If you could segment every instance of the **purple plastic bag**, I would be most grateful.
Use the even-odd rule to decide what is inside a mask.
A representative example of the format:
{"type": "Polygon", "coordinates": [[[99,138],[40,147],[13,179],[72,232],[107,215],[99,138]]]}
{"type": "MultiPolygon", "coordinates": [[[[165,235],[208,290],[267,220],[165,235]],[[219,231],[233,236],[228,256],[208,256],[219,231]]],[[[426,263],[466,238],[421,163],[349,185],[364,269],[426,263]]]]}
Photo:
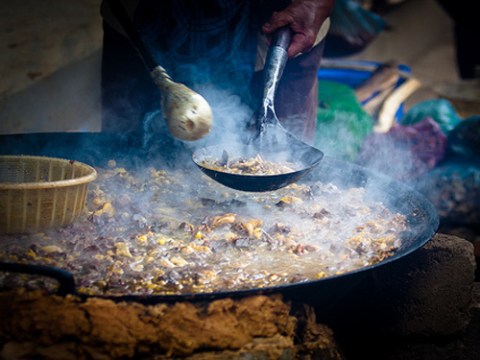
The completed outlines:
{"type": "Polygon", "coordinates": [[[446,149],[446,137],[439,125],[439,124],[429,117],[424,120],[408,126],[396,125],[387,133],[374,133],[368,136],[364,142],[357,161],[361,165],[379,171],[397,180],[405,180],[418,178],[433,168],[443,159],[446,149]]]}

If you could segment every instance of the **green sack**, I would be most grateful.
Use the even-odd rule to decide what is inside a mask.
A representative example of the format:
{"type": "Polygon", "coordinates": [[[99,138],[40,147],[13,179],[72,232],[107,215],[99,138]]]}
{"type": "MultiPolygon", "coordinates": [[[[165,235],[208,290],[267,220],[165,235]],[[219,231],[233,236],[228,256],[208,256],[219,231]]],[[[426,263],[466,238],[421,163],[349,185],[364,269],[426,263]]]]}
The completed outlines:
{"type": "Polygon", "coordinates": [[[363,108],[356,97],[354,90],[350,87],[342,83],[324,80],[320,80],[318,97],[319,103],[317,114],[317,126],[315,138],[315,145],[327,155],[337,158],[350,161],[355,161],[365,137],[373,131],[374,120],[363,108]]]}
{"type": "Polygon", "coordinates": [[[399,122],[403,125],[410,125],[421,121],[428,117],[430,117],[439,124],[442,131],[445,135],[448,135],[450,131],[458,125],[461,120],[452,104],[448,100],[442,99],[431,99],[419,103],[412,106],[406,114],[399,122]]]}

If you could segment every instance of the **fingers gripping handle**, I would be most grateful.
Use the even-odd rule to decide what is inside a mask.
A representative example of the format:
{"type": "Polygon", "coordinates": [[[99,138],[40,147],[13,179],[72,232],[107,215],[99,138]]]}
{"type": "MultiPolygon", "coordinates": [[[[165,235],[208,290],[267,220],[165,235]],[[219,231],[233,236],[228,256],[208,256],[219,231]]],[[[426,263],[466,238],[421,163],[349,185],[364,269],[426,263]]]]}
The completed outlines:
{"type": "Polygon", "coordinates": [[[286,27],[284,27],[277,30],[272,44],[273,46],[277,46],[287,51],[288,48],[291,42],[291,38],[292,36],[290,28],[286,27]]]}

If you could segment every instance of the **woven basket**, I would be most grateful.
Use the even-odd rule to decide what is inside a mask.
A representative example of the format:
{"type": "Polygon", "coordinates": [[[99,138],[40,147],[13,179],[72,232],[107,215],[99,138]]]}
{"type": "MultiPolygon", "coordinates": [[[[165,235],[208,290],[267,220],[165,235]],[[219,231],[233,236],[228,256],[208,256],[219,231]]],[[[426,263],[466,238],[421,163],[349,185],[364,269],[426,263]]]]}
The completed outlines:
{"type": "Polygon", "coordinates": [[[29,233],[50,228],[61,227],[74,222],[84,210],[86,200],[88,184],[96,178],[97,174],[94,168],[77,161],[37,156],[0,156],[0,233],[29,233]]]}

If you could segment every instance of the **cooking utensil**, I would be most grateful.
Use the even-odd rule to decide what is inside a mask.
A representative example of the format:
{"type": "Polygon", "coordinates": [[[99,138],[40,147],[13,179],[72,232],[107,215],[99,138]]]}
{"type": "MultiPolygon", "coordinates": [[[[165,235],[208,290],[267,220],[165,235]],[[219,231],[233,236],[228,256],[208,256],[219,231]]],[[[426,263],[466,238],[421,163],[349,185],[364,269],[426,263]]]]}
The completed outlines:
{"type": "Polygon", "coordinates": [[[250,124],[255,130],[248,143],[237,148],[228,149],[220,146],[207,147],[196,151],[193,155],[193,160],[202,171],[216,181],[224,185],[238,190],[259,192],[275,190],[291,184],[307,174],[320,163],[323,154],[320,150],[305,143],[287,131],[280,123],[276,115],[274,105],[275,94],[286,63],[288,59],[287,49],[291,39],[291,32],[289,28],[280,28],[274,35],[274,39],[269,51],[265,68],[264,91],[261,105],[250,120],[250,124]],[[295,164],[292,172],[273,175],[242,175],[225,172],[210,168],[208,164],[213,163],[225,157],[226,153],[228,157],[248,159],[260,154],[264,160],[279,163],[285,162],[295,164]]]}
{"type": "Polygon", "coordinates": [[[114,0],[109,2],[110,7],[114,15],[143,60],[150,74],[161,93],[161,109],[169,130],[173,136],[179,139],[190,141],[199,139],[206,135],[210,130],[212,125],[212,112],[208,103],[201,95],[180,83],[174,82],[170,76],[164,68],[157,64],[147,49],[126,11],[122,6],[121,1],[114,0]]]}
{"type": "MultiPolygon", "coordinates": [[[[367,194],[375,201],[382,201],[390,210],[408,216],[407,230],[401,234],[401,244],[392,256],[374,265],[367,266],[341,275],[305,282],[260,289],[254,288],[238,291],[176,295],[142,296],[130,294],[109,297],[115,301],[132,301],[150,304],[161,302],[190,301],[200,301],[230,297],[240,297],[252,295],[279,293],[289,298],[317,304],[324,310],[365,280],[374,270],[406,257],[427,243],[436,232],[439,222],[437,213],[433,205],[422,195],[408,186],[356,165],[326,157],[307,177],[315,181],[330,182],[340,187],[364,187],[367,194]]],[[[148,158],[135,141],[117,134],[105,133],[42,133],[40,134],[26,134],[0,135],[0,154],[15,154],[27,152],[31,154],[69,158],[72,157],[95,166],[103,166],[111,158],[130,160],[133,166],[138,165],[138,160],[146,160],[142,165],[148,166],[148,158]]],[[[63,293],[75,293],[73,278],[66,275],[63,269],[59,276],[64,283],[61,289],[63,293]]],[[[1,264],[0,268],[4,271],[15,271],[10,267],[1,264]]],[[[152,164],[158,163],[158,157],[151,155],[152,164]]],[[[19,267],[24,269],[31,268],[31,265],[23,265],[19,267]]],[[[40,274],[36,269],[33,273],[40,274]]]]}

